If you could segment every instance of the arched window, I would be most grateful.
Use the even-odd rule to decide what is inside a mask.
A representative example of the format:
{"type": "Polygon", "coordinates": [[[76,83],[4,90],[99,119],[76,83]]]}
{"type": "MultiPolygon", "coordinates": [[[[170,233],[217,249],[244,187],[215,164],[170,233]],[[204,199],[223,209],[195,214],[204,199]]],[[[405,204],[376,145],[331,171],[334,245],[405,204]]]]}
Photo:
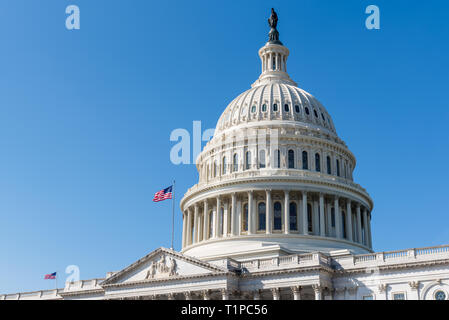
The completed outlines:
{"type": "Polygon", "coordinates": [[[299,105],[295,105],[295,109],[296,113],[300,113],[300,109],[299,105]]]}
{"type": "Polygon", "coordinates": [[[254,104],[251,109],[251,112],[254,113],[256,112],[256,107],[254,104]]]}
{"type": "Polygon", "coordinates": [[[278,106],[275,102],[275,104],[273,104],[273,111],[276,112],[278,111],[278,106]]]}
{"type": "Polygon", "coordinates": [[[346,215],[344,211],[341,212],[342,230],[343,238],[347,238],[346,227],[346,215]]]}
{"type": "Polygon", "coordinates": [[[289,112],[289,105],[287,104],[284,105],[284,110],[285,112],[289,112]]]}
{"type": "Polygon", "coordinates": [[[340,176],[340,163],[338,159],[337,158],[336,163],[337,176],[340,176]]]}
{"type": "Polygon", "coordinates": [[[211,238],[213,233],[213,211],[210,211],[209,214],[209,227],[208,238],[211,238]]]}
{"type": "Polygon", "coordinates": [[[244,204],[243,210],[242,221],[242,231],[248,231],[248,204],[244,204]]]}
{"type": "Polygon", "coordinates": [[[224,175],[226,174],[226,170],[227,164],[226,157],[223,157],[222,162],[222,174],[224,175]]]}
{"type": "Polygon", "coordinates": [[[318,118],[318,114],[316,110],[314,110],[314,114],[316,118],[318,118]]]}
{"type": "Polygon", "coordinates": [[[315,156],[315,168],[317,172],[320,172],[321,170],[320,161],[320,157],[319,153],[316,153],[315,156]]]}
{"type": "Polygon", "coordinates": [[[305,107],[305,111],[308,116],[310,113],[309,108],[307,107],[305,107]]]}
{"type": "Polygon", "coordinates": [[[265,150],[261,150],[259,153],[259,168],[265,168],[266,166],[266,159],[265,150]]]}
{"type": "Polygon", "coordinates": [[[331,172],[331,159],[328,155],[327,157],[327,172],[330,176],[331,172]]]}
{"type": "Polygon", "coordinates": [[[282,230],[282,206],[280,202],[275,202],[274,205],[273,226],[273,230],[282,230]]]}
{"type": "Polygon", "coordinates": [[[251,152],[249,151],[246,152],[245,163],[245,169],[248,170],[250,169],[251,165],[251,152]]]}
{"type": "Polygon", "coordinates": [[[276,70],[276,60],[274,56],[272,59],[272,70],[276,70]]]}
{"type": "Polygon", "coordinates": [[[274,167],[276,168],[280,168],[280,150],[276,149],[274,152],[274,167]]]}
{"type": "Polygon", "coordinates": [[[267,107],[266,104],[263,104],[262,107],[262,112],[266,112],[267,111],[267,107]]]}
{"type": "Polygon", "coordinates": [[[308,232],[313,232],[313,228],[312,213],[312,206],[309,204],[307,204],[307,212],[308,228],[308,232]]]}
{"type": "Polygon", "coordinates": [[[298,223],[297,214],[297,206],[295,202],[291,202],[290,205],[290,230],[292,231],[296,231],[298,230],[298,226],[297,221],[298,223]]]}
{"type": "Polygon", "coordinates": [[[263,231],[261,230],[266,230],[266,206],[264,202],[260,202],[258,205],[258,230],[263,231]]]}
{"type": "Polygon", "coordinates": [[[305,151],[303,151],[302,154],[302,166],[303,170],[308,170],[308,153],[305,151]]]}
{"type": "Polygon", "coordinates": [[[294,150],[289,150],[288,153],[288,168],[293,169],[295,167],[294,150]]]}
{"type": "Polygon", "coordinates": [[[237,172],[238,170],[238,155],[236,152],[233,157],[233,172],[237,172]]]}

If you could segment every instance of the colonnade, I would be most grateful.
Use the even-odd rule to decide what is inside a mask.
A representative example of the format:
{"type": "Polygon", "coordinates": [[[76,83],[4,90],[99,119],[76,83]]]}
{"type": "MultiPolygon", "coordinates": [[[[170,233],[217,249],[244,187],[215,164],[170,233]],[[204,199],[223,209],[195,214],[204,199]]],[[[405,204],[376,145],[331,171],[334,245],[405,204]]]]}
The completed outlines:
{"type": "Polygon", "coordinates": [[[238,236],[266,234],[296,234],[343,239],[372,248],[371,231],[371,215],[367,208],[361,203],[348,198],[323,193],[289,190],[274,190],[270,189],[224,194],[198,202],[185,209],[183,216],[183,236],[182,240],[183,248],[201,242],[223,238],[238,236]]]}

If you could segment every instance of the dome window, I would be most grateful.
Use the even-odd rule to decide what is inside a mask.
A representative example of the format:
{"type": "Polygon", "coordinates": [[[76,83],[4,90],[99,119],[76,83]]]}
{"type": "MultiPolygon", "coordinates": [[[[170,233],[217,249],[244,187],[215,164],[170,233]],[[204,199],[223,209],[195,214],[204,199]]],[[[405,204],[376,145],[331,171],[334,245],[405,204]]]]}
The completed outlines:
{"type": "Polygon", "coordinates": [[[273,230],[282,230],[282,206],[280,202],[276,202],[274,203],[273,222],[273,230]]]}
{"type": "Polygon", "coordinates": [[[278,111],[278,106],[275,102],[275,104],[273,104],[273,111],[276,112],[278,111]]]}
{"type": "Polygon", "coordinates": [[[289,105],[287,104],[285,104],[284,107],[285,112],[289,112],[289,105]]]}
{"type": "Polygon", "coordinates": [[[318,114],[316,110],[314,110],[314,114],[316,118],[317,117],[318,119],[318,114]]]}
{"type": "Polygon", "coordinates": [[[322,120],[325,121],[325,118],[323,113],[321,113],[322,120]]]}
{"type": "Polygon", "coordinates": [[[308,116],[310,113],[309,108],[307,107],[305,107],[305,111],[308,116]]]}
{"type": "Polygon", "coordinates": [[[296,113],[300,113],[300,109],[299,105],[295,105],[295,109],[296,113]]]}
{"type": "Polygon", "coordinates": [[[258,229],[259,231],[263,231],[266,230],[266,205],[264,202],[260,202],[258,205],[258,229]]]}
{"type": "Polygon", "coordinates": [[[256,105],[252,106],[251,111],[253,113],[257,112],[256,111],[256,106],[254,106],[256,105]]]}
{"type": "Polygon", "coordinates": [[[266,104],[263,104],[262,107],[262,112],[266,112],[267,111],[267,107],[266,104]]]}

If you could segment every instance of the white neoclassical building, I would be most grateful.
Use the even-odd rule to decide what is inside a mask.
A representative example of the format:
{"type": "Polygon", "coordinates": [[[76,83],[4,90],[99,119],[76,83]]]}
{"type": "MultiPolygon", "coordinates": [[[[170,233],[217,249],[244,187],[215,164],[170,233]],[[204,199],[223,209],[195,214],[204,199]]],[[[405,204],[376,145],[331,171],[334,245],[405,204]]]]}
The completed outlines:
{"type": "Polygon", "coordinates": [[[338,136],[331,116],[317,99],[297,86],[287,73],[287,59],[290,51],[280,42],[276,27],[277,17],[270,17],[270,40],[259,51],[261,62],[261,75],[248,90],[242,93],[229,104],[218,121],[214,136],[207,144],[197,159],[199,182],[187,191],[180,203],[183,222],[182,251],[178,252],[163,247],[154,251],[118,272],[108,272],[105,278],[66,283],[64,289],[0,295],[0,300],[54,299],[285,299],[392,300],[396,299],[449,300],[449,246],[402,250],[391,252],[373,252],[371,229],[373,202],[366,190],[352,179],[357,159],[338,136]]]}

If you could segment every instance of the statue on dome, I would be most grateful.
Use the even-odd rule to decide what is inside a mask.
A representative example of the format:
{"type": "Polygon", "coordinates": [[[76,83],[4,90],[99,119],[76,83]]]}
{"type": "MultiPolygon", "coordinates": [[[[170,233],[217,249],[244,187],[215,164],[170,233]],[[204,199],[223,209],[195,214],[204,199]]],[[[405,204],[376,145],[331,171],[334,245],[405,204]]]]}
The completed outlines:
{"type": "Polygon", "coordinates": [[[279,33],[277,30],[278,17],[274,9],[272,7],[271,11],[271,15],[269,19],[268,18],[268,23],[271,29],[269,33],[269,43],[278,44],[282,45],[282,44],[279,40],[279,33]]]}
{"type": "Polygon", "coordinates": [[[271,15],[269,19],[268,18],[268,22],[269,26],[273,29],[276,29],[277,27],[278,18],[276,13],[272,7],[271,11],[271,15]]]}

